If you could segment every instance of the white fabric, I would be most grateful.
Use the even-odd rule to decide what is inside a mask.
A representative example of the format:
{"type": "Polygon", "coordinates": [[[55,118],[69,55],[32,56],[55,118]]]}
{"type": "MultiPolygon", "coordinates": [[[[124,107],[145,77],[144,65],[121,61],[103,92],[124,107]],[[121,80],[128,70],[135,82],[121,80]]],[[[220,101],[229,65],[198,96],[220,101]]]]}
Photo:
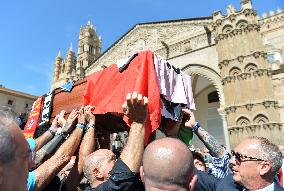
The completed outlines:
{"type": "MultiPolygon", "coordinates": [[[[171,65],[165,60],[160,56],[156,54],[154,54],[154,60],[155,68],[157,76],[159,83],[160,94],[162,94],[166,100],[167,100],[174,103],[180,103],[184,104],[189,108],[195,110],[195,104],[192,91],[191,81],[191,77],[188,75],[184,73],[179,69],[171,65]]],[[[125,59],[121,59],[116,62],[116,64],[119,70],[123,70],[131,61],[139,51],[135,51],[136,53],[125,59]]]]}
{"type": "Polygon", "coordinates": [[[274,181],[273,183],[266,187],[258,190],[256,191],[274,191],[274,181]]]}
{"type": "Polygon", "coordinates": [[[176,103],[182,103],[188,105],[186,106],[190,108],[195,110],[195,104],[192,91],[191,81],[191,77],[188,75],[184,73],[179,69],[171,65],[159,55],[155,54],[154,56],[154,60],[155,68],[159,82],[160,94],[164,95],[164,98],[171,102],[176,103]]]}

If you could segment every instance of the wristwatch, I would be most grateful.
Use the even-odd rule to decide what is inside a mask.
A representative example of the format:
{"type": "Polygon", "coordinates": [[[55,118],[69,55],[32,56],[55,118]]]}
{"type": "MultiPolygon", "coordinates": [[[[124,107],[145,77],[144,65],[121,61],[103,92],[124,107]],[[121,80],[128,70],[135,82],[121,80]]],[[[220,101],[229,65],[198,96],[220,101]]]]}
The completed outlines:
{"type": "Polygon", "coordinates": [[[86,130],[88,130],[90,128],[94,128],[95,130],[95,127],[96,129],[95,124],[89,124],[86,126],[86,130]]]}
{"type": "Polygon", "coordinates": [[[201,127],[199,123],[197,121],[196,123],[192,129],[192,132],[195,132],[196,131],[201,127]]]}

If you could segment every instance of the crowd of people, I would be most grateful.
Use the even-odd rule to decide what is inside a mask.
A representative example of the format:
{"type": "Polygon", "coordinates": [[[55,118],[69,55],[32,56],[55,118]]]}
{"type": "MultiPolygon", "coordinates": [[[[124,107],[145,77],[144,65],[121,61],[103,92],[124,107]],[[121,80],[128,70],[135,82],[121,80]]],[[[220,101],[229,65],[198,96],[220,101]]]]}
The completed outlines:
{"type": "Polygon", "coordinates": [[[46,190],[55,191],[90,190],[155,191],[162,190],[233,191],[255,190],[264,191],[274,190],[279,191],[283,190],[283,177],[281,172],[283,159],[283,146],[277,146],[267,139],[262,137],[249,137],[245,139],[230,152],[225,148],[196,121],[193,113],[188,109],[183,109],[181,119],[177,122],[165,120],[163,136],[156,136],[145,147],[144,143],[145,133],[145,124],[148,113],[148,98],[135,92],[127,94],[125,102],[122,106],[123,114],[133,121],[130,128],[127,141],[118,159],[110,149],[98,149],[96,134],[96,118],[93,112],[96,108],[89,105],[73,110],[66,119],[64,110],[54,118],[50,127],[46,132],[36,139],[26,139],[13,116],[4,111],[0,111],[0,191],[33,191],[46,190]],[[204,144],[210,153],[210,160],[192,148],[177,136],[181,126],[191,130],[204,144]]]}

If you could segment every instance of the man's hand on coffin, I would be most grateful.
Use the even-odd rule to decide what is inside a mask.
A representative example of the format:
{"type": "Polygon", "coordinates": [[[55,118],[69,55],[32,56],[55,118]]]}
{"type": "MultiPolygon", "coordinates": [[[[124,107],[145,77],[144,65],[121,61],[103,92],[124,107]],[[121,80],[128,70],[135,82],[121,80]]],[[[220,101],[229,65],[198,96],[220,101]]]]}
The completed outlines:
{"type": "Polygon", "coordinates": [[[191,129],[195,126],[196,122],[195,117],[193,113],[193,112],[188,109],[182,109],[183,115],[182,124],[186,127],[190,128],[191,129]]]}
{"type": "Polygon", "coordinates": [[[122,106],[123,112],[128,118],[134,122],[144,124],[146,120],[148,112],[148,99],[147,97],[143,97],[142,94],[137,94],[137,92],[132,92],[134,93],[128,93],[126,97],[126,100],[122,106]]]}
{"type": "Polygon", "coordinates": [[[95,116],[92,112],[95,108],[95,106],[88,105],[84,107],[84,112],[86,116],[86,120],[89,124],[94,125],[95,125],[95,116]]]}
{"type": "Polygon", "coordinates": [[[60,114],[56,115],[52,122],[52,124],[49,129],[50,130],[55,134],[57,130],[58,126],[58,119],[59,115],[60,114]]]}
{"type": "Polygon", "coordinates": [[[62,110],[60,113],[57,121],[59,126],[62,127],[65,125],[66,121],[66,118],[65,120],[64,116],[66,112],[65,110],[62,110]]]}
{"type": "Polygon", "coordinates": [[[65,123],[63,128],[64,132],[71,132],[71,131],[74,127],[74,123],[76,120],[78,116],[78,112],[77,109],[73,109],[69,115],[66,121],[66,123],[65,123]]]}
{"type": "Polygon", "coordinates": [[[78,112],[78,125],[79,123],[82,124],[86,124],[86,115],[83,105],[78,112]]]}

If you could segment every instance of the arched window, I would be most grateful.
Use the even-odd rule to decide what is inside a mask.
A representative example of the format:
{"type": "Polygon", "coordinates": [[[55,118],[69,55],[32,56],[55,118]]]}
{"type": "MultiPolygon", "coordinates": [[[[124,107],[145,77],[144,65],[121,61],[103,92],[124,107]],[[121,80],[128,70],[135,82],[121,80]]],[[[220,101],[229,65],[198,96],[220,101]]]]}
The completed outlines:
{"type": "Polygon", "coordinates": [[[246,27],[248,23],[246,22],[248,21],[242,20],[241,20],[236,24],[236,28],[241,29],[246,27]]]}
{"type": "Polygon", "coordinates": [[[266,116],[262,114],[259,114],[253,118],[255,119],[253,120],[255,124],[262,124],[270,122],[269,121],[269,120],[266,116]]]}
{"type": "Polygon", "coordinates": [[[237,121],[237,125],[241,126],[245,126],[250,125],[250,120],[247,118],[243,116],[241,116],[237,121]]]}
{"type": "Polygon", "coordinates": [[[252,63],[250,63],[246,65],[245,68],[245,72],[249,73],[252,72],[256,71],[257,69],[257,65],[252,63]]]}
{"type": "Polygon", "coordinates": [[[217,91],[214,91],[208,94],[208,103],[219,102],[219,96],[217,91]]]}
{"type": "Polygon", "coordinates": [[[225,25],[223,28],[222,32],[226,34],[232,31],[233,29],[234,28],[230,25],[225,25]]]}
{"type": "Polygon", "coordinates": [[[231,70],[229,71],[229,75],[232,76],[236,76],[240,74],[241,74],[241,69],[237,67],[235,67],[231,68],[231,70]]]}

